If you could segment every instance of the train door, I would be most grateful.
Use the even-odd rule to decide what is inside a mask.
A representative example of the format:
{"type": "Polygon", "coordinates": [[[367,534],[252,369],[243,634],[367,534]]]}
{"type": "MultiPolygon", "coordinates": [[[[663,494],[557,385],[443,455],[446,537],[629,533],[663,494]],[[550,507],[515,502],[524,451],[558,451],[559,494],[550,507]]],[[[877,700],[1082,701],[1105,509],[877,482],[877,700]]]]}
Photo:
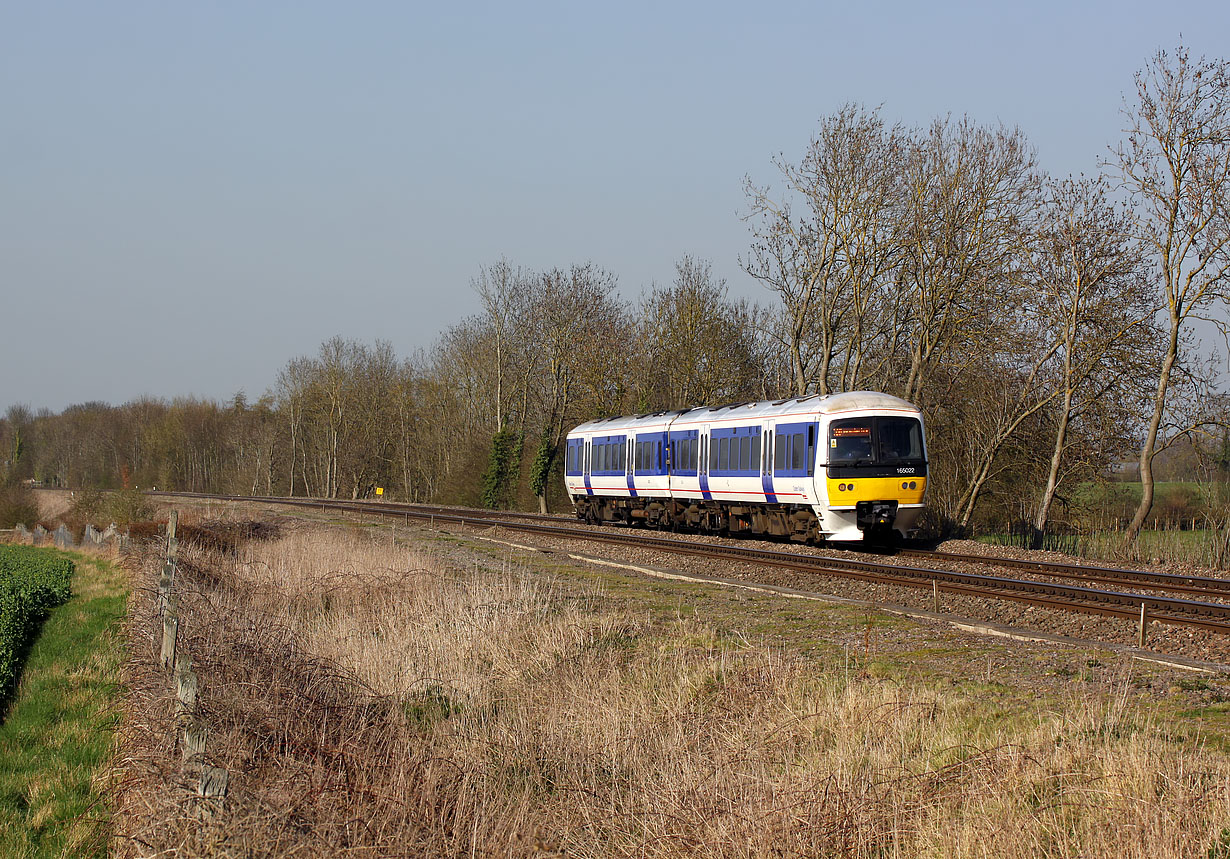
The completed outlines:
{"type": "Polygon", "coordinates": [[[711,500],[712,496],[709,486],[709,460],[710,424],[704,424],[701,429],[700,440],[700,446],[698,458],[698,473],[701,495],[704,500],[711,500]]]}
{"type": "Polygon", "coordinates": [[[583,472],[584,482],[587,494],[592,495],[593,493],[591,482],[591,440],[587,438],[584,443],[584,454],[583,458],[584,462],[583,472]]]}
{"type": "Polygon", "coordinates": [[[773,421],[765,421],[762,426],[762,436],[764,440],[761,449],[761,472],[762,488],[767,504],[777,504],[777,497],[774,491],[773,475],[774,457],[774,443],[775,429],[773,421]]]}

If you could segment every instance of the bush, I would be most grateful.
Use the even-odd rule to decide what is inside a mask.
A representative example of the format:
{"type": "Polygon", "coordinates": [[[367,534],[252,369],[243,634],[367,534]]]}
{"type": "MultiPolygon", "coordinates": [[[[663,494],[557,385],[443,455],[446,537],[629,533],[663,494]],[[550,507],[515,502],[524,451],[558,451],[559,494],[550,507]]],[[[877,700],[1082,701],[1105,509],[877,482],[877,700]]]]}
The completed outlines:
{"type": "Polygon", "coordinates": [[[39,521],[39,511],[36,499],[32,491],[28,487],[18,484],[0,489],[0,528],[9,529],[20,523],[31,527],[39,521]]]}
{"type": "Polygon", "coordinates": [[[82,490],[78,495],[70,518],[81,528],[86,524],[92,524],[101,528],[113,523],[123,527],[150,519],[153,514],[153,506],[141,492],[134,490],[126,490],[115,492],[102,492],[98,490],[82,490]]]}
{"type": "Polygon", "coordinates": [[[69,560],[49,551],[30,547],[0,545],[0,704],[7,701],[19,672],[25,652],[36,630],[52,608],[65,602],[70,596],[70,583],[75,565],[69,560]]]}

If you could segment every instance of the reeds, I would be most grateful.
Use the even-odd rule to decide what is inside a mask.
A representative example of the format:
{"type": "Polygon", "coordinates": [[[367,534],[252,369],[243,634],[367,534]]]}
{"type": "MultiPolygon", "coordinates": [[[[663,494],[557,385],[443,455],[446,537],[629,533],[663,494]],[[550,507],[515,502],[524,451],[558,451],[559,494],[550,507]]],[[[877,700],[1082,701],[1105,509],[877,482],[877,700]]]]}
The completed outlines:
{"type": "MultiPolygon", "coordinates": [[[[231,793],[220,813],[199,817],[169,742],[169,694],[145,651],[133,663],[121,832],[131,853],[224,856],[1036,856],[1205,856],[1230,834],[1230,762],[1222,754],[1171,739],[1129,704],[1127,671],[1113,695],[1066,699],[1007,719],[992,701],[945,684],[901,686],[835,662],[828,665],[681,617],[665,617],[505,556],[440,556],[366,533],[333,529],[291,532],[273,541],[247,544],[232,558],[187,550],[181,581],[181,632],[202,682],[201,705],[211,731],[210,759],[231,771],[231,793]]],[[[134,613],[133,642],[147,651],[148,604],[134,613]]]]}

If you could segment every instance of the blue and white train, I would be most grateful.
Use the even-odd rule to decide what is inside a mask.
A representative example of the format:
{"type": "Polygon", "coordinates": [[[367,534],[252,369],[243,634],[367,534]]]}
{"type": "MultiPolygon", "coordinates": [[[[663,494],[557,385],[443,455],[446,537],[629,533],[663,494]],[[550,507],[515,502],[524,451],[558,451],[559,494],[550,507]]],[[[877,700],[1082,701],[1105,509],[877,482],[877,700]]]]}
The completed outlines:
{"type": "Polygon", "coordinates": [[[921,410],[907,401],[881,393],[862,391],[594,420],[577,427],[567,435],[565,483],[578,517],[591,522],[643,523],[651,527],[693,529],[723,534],[773,535],[808,542],[880,539],[910,535],[923,511],[928,465],[921,410]]]}

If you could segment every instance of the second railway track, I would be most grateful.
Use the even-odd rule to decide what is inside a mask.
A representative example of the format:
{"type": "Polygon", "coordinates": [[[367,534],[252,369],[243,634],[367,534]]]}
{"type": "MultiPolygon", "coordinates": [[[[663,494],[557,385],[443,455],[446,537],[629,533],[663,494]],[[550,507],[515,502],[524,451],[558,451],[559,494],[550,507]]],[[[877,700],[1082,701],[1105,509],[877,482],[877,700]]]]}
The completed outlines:
{"type": "MultiPolygon", "coordinates": [[[[716,559],[977,598],[1015,602],[1050,609],[1129,620],[1145,615],[1151,621],[1224,635],[1230,632],[1230,605],[1205,600],[1147,594],[928,567],[916,567],[871,560],[808,554],[749,546],[708,543],[658,536],[620,528],[583,526],[557,516],[465,510],[424,505],[264,497],[210,496],[185,493],[164,493],[169,495],[265,503],[475,526],[494,526],[551,538],[616,544],[650,551],[716,559]]],[[[901,555],[953,563],[986,565],[1024,569],[1036,575],[1230,598],[1230,582],[1220,579],[1108,568],[935,552],[904,551],[901,555]]]]}

